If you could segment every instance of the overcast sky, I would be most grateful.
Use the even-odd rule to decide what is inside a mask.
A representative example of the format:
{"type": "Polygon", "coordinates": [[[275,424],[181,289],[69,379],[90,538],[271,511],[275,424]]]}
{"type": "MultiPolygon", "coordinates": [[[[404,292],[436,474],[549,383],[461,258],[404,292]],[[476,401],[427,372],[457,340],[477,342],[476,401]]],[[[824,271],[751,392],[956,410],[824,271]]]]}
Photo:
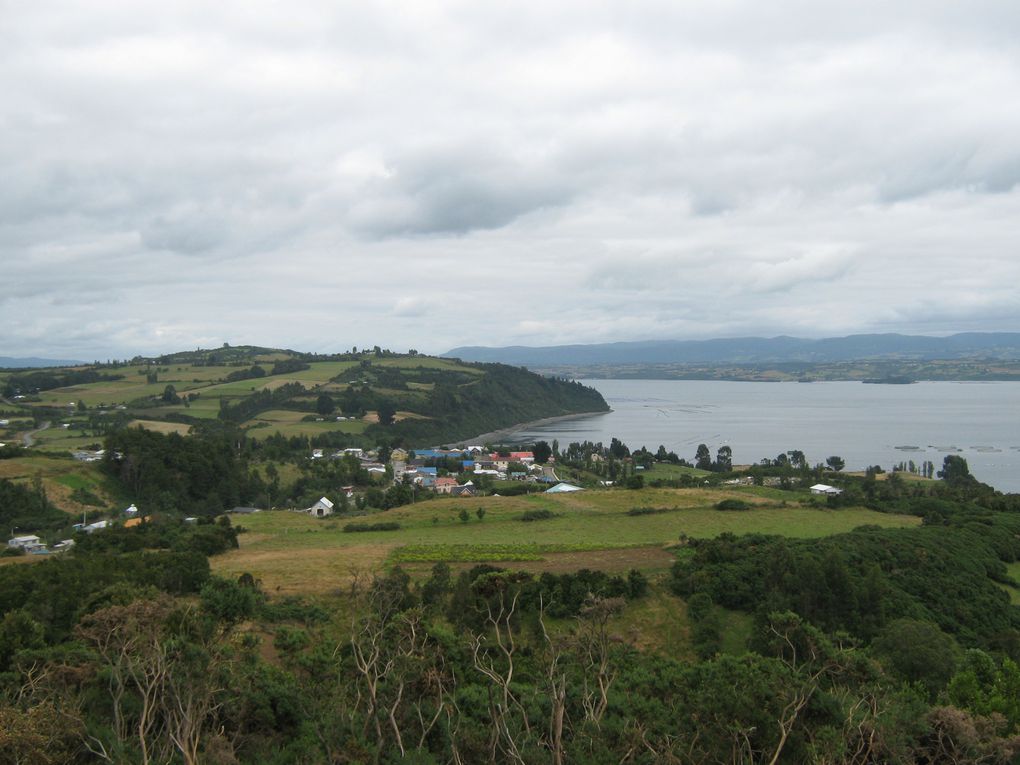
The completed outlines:
{"type": "Polygon", "coordinates": [[[813,338],[862,332],[944,333],[1020,329],[1020,7],[1016,0],[701,1],[349,2],[0,0],[0,354],[103,359],[244,342],[328,353],[366,344],[436,353],[463,344],[499,345],[791,334],[813,338]]]}

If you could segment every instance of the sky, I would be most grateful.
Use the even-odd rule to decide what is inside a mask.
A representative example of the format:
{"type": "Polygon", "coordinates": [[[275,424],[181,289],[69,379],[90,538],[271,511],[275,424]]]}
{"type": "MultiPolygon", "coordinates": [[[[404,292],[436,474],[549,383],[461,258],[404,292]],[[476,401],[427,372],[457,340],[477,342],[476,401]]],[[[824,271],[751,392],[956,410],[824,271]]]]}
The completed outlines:
{"type": "Polygon", "coordinates": [[[222,345],[254,344],[325,353],[366,346],[439,353],[459,345],[523,345],[778,335],[824,337],[869,332],[924,334],[1020,330],[1020,4],[1013,0],[852,0],[715,0],[360,2],[0,0],[0,355],[107,359],[222,345]]]}

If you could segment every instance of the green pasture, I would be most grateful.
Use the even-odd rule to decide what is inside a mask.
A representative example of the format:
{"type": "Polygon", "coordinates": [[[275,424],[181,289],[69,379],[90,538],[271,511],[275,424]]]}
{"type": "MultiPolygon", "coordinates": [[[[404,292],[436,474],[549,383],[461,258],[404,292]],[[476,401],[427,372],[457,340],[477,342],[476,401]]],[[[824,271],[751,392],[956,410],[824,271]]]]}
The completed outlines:
{"type": "MultiPolygon", "coordinates": [[[[286,437],[297,436],[313,437],[324,433],[333,432],[352,434],[361,434],[369,424],[361,420],[350,420],[339,422],[332,420],[325,420],[321,422],[284,421],[278,422],[263,419],[261,415],[246,425],[246,435],[257,440],[267,438],[277,433],[286,437]]],[[[296,413],[303,416],[308,413],[296,413]]]]}
{"type": "Polygon", "coordinates": [[[394,521],[402,524],[398,531],[346,533],[341,529],[352,518],[314,518],[297,512],[271,511],[236,519],[248,531],[240,537],[241,548],[213,560],[214,567],[228,576],[246,571],[288,591],[319,590],[342,586],[352,569],[377,571],[397,561],[425,564],[432,561],[503,560],[535,561],[574,553],[583,566],[598,567],[600,554],[614,559],[633,555],[633,565],[641,568],[649,550],[676,544],[681,536],[707,538],[724,532],[777,534],[792,537],[820,537],[848,531],[865,524],[893,527],[918,525],[917,517],[878,513],[861,508],[830,510],[805,504],[782,506],[767,499],[744,495],[758,504],[746,512],[723,512],[711,508],[716,501],[733,493],[695,489],[615,490],[559,495],[435,499],[352,520],[359,522],[394,521]],[[634,506],[677,507],[673,512],[629,517],[625,511],[634,506]],[[556,513],[552,519],[530,522],[520,521],[523,511],[544,508],[556,513]],[[469,512],[467,523],[459,519],[461,508],[469,512]],[[475,511],[484,507],[484,518],[479,520],[475,511]]]}
{"type": "Polygon", "coordinates": [[[432,357],[420,357],[415,357],[372,359],[372,365],[382,367],[395,367],[412,371],[417,368],[434,369],[463,372],[475,375],[483,375],[484,371],[476,368],[465,366],[452,360],[432,357]]]}
{"type": "Polygon", "coordinates": [[[700,477],[712,475],[710,472],[670,463],[660,463],[656,462],[649,468],[638,473],[645,476],[646,480],[663,479],[667,480],[679,478],[681,476],[689,476],[700,477]]]}
{"type": "Polygon", "coordinates": [[[66,452],[77,450],[102,441],[102,437],[88,434],[83,435],[81,431],[74,427],[63,429],[59,424],[45,430],[36,432],[33,437],[35,442],[34,448],[47,451],[66,452]]]}

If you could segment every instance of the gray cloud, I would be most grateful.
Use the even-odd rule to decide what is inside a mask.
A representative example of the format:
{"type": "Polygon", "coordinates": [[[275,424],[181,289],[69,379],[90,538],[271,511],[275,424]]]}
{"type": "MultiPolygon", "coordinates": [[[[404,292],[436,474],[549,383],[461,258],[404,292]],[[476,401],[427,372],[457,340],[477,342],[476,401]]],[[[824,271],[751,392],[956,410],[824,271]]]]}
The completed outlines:
{"type": "Polygon", "coordinates": [[[1020,7],[1006,0],[877,2],[605,2],[409,4],[400,8],[352,3],[249,4],[244,11],[188,0],[170,4],[58,1],[7,5],[0,33],[0,317],[2,354],[107,357],[223,342],[253,342],[326,350],[369,344],[440,352],[453,345],[568,342],[727,335],[1015,329],[1020,318],[1017,298],[1020,186],[1020,7]]]}

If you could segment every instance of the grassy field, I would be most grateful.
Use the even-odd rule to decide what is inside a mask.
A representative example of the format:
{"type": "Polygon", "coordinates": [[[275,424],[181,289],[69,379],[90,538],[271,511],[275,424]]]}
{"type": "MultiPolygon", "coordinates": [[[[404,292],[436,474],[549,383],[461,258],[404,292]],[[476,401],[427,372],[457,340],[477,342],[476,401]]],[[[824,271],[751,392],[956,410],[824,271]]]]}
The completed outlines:
{"type": "Polygon", "coordinates": [[[793,537],[818,537],[843,532],[864,524],[899,527],[918,524],[918,518],[877,513],[862,509],[829,510],[799,505],[784,506],[744,491],[739,495],[756,505],[746,512],[720,512],[711,506],[734,491],[664,490],[620,491],[466,499],[443,498],[402,507],[368,519],[399,522],[401,530],[390,532],[344,533],[342,519],[317,519],[302,514],[277,511],[242,517],[236,520],[249,531],[241,536],[241,549],[213,559],[214,570],[231,577],[247,571],[262,579],[269,590],[326,592],[343,587],[354,571],[379,570],[402,558],[426,568],[435,560],[476,561],[496,559],[525,561],[513,566],[536,570],[562,568],[566,557],[574,567],[602,567],[603,559],[611,559],[614,570],[632,567],[663,571],[672,559],[662,549],[676,543],[682,533],[690,537],[711,537],[723,532],[778,534],[793,537]],[[550,509],[556,517],[531,523],[519,520],[524,510],[550,509]],[[677,509],[658,514],[631,516],[625,512],[633,506],[659,506],[677,509]],[[458,519],[461,508],[469,510],[469,522],[458,519]],[[479,506],[486,511],[482,521],[474,514],[479,506]]]}
{"type": "Polygon", "coordinates": [[[182,423],[142,420],[135,420],[130,423],[130,427],[141,427],[148,430],[164,434],[175,433],[182,435],[187,435],[191,429],[189,425],[182,423]]]}
{"type": "Polygon", "coordinates": [[[72,493],[77,488],[88,490],[112,507],[118,505],[118,500],[108,490],[108,482],[97,464],[76,462],[67,457],[36,455],[5,460],[0,460],[0,479],[8,479],[19,482],[29,482],[39,478],[49,500],[59,508],[70,513],[80,513],[84,506],[70,498],[72,493]]]}

